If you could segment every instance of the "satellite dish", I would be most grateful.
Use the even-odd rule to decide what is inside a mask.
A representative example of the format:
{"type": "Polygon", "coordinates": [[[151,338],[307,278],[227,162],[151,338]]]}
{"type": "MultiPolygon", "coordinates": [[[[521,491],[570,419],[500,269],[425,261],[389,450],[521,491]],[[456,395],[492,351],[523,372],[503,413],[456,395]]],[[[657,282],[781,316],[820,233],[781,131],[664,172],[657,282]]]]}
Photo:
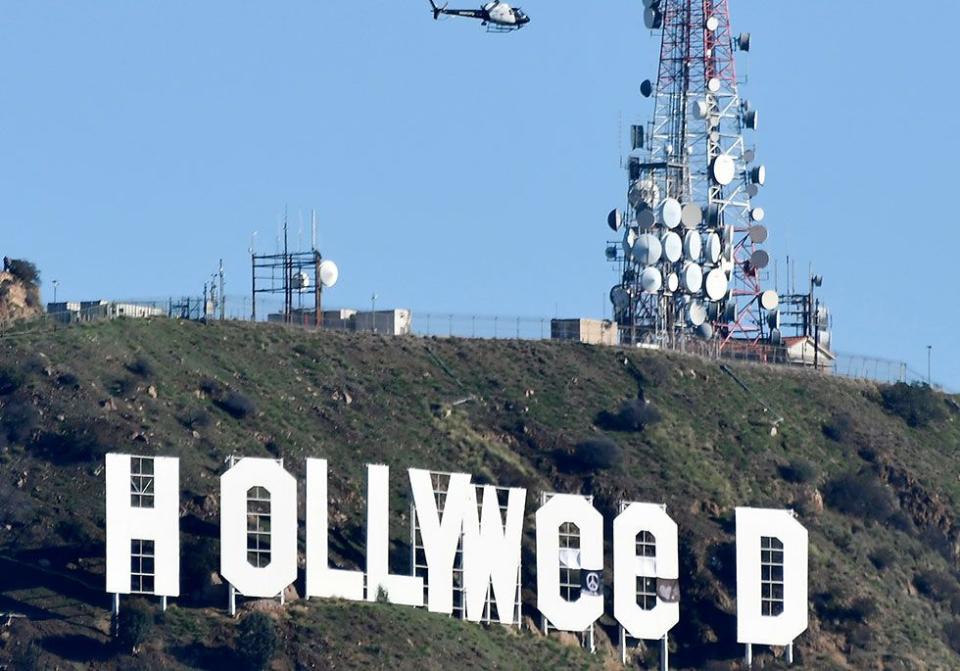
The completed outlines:
{"type": "Polygon", "coordinates": [[[633,255],[639,265],[650,266],[656,263],[660,259],[662,252],[662,246],[659,239],[655,235],[648,233],[640,234],[633,246],[633,255]]]}
{"type": "Polygon", "coordinates": [[[721,79],[714,77],[708,81],[707,87],[710,92],[715,93],[719,92],[721,88],[721,79]]]}
{"type": "Polygon", "coordinates": [[[617,257],[617,250],[615,246],[608,246],[605,251],[605,256],[608,261],[615,261],[617,257]]]}
{"type": "Polygon", "coordinates": [[[696,294],[701,290],[703,281],[702,269],[695,263],[689,262],[684,264],[681,274],[680,280],[683,288],[687,293],[696,294]]]}
{"type": "Polygon", "coordinates": [[[747,128],[751,130],[757,130],[758,126],[758,110],[752,110],[745,113],[743,117],[744,123],[747,128]]]}
{"type": "Polygon", "coordinates": [[[705,323],[707,317],[706,310],[700,302],[692,302],[687,308],[687,319],[690,324],[695,327],[698,327],[705,323]]]}
{"type": "Polygon", "coordinates": [[[646,8],[655,7],[653,6],[658,6],[661,0],[643,0],[643,6],[646,8]]]}
{"type": "Polygon", "coordinates": [[[782,335],[779,329],[772,329],[770,336],[770,340],[772,344],[776,345],[780,345],[782,342],[782,335]]]}
{"type": "Polygon", "coordinates": [[[647,28],[651,30],[656,30],[662,27],[662,15],[657,6],[648,6],[644,13],[644,21],[647,28]]]}
{"type": "Polygon", "coordinates": [[[671,232],[667,232],[662,236],[661,241],[663,249],[663,259],[670,263],[676,263],[682,257],[683,251],[683,241],[677,233],[671,232]]]}
{"type": "Polygon", "coordinates": [[[694,229],[698,227],[701,222],[703,217],[701,208],[697,205],[693,203],[688,203],[682,206],[681,221],[684,227],[688,229],[694,229]]]}
{"type": "Polygon", "coordinates": [[[767,313],[767,321],[769,328],[773,331],[779,330],[781,325],[780,320],[780,314],[779,310],[773,310],[767,313]]]}
{"type": "Polygon", "coordinates": [[[706,276],[704,283],[705,290],[707,295],[711,300],[716,301],[723,299],[727,292],[729,282],[725,273],[719,269],[713,269],[706,276]]]}
{"type": "Polygon", "coordinates": [[[705,322],[697,327],[696,333],[700,337],[704,339],[712,339],[714,331],[712,325],[709,323],[705,322]]]}
{"type": "Polygon", "coordinates": [[[759,223],[763,221],[765,217],[765,210],[761,207],[757,207],[752,209],[750,213],[751,219],[755,222],[759,223]]]}
{"type": "Polygon", "coordinates": [[[709,108],[707,103],[703,100],[692,100],[689,106],[691,113],[696,117],[700,119],[706,119],[709,113],[709,108]]]}
{"type": "Polygon", "coordinates": [[[769,255],[765,250],[757,250],[752,253],[749,261],[751,268],[759,270],[768,266],[770,260],[769,255]]]}
{"type": "Polygon", "coordinates": [[[646,230],[654,227],[656,222],[654,212],[644,205],[637,211],[636,218],[636,225],[640,228],[646,230]]]}
{"type": "Polygon", "coordinates": [[[744,162],[749,163],[753,162],[756,157],[756,152],[752,149],[746,149],[743,154],[743,158],[744,162]]]}
{"type": "Polygon", "coordinates": [[[719,185],[724,186],[729,185],[733,180],[736,172],[734,159],[726,154],[720,154],[713,160],[712,169],[712,174],[714,179],[719,185]]]}
{"type": "Polygon", "coordinates": [[[628,256],[632,254],[632,250],[638,236],[638,234],[634,228],[627,228],[624,233],[623,244],[624,253],[628,256]]]}
{"type": "Polygon", "coordinates": [[[757,196],[759,192],[759,186],[755,184],[749,183],[746,190],[749,197],[753,198],[757,196]]]}
{"type": "Polygon", "coordinates": [[[629,303],[629,293],[621,286],[616,286],[611,289],[610,296],[611,301],[617,311],[621,311],[628,307],[629,303]]]}
{"type": "Polygon", "coordinates": [[[618,209],[613,209],[608,215],[607,221],[608,225],[612,230],[616,232],[621,228],[623,223],[623,219],[622,212],[618,209]]]}
{"type": "Polygon", "coordinates": [[[710,16],[706,21],[705,25],[707,30],[711,32],[716,32],[718,29],[720,24],[719,20],[714,16],[710,16]]]}
{"type": "Polygon", "coordinates": [[[675,273],[668,273],[666,280],[666,287],[669,292],[674,293],[678,290],[680,282],[679,276],[675,273]]]}
{"type": "Polygon", "coordinates": [[[756,225],[749,228],[749,235],[751,242],[759,244],[765,242],[768,236],[768,233],[766,227],[761,225],[756,225]]]}
{"type": "Polygon", "coordinates": [[[706,259],[710,264],[715,264],[719,261],[722,251],[722,244],[719,236],[716,232],[711,232],[706,236],[705,243],[706,259]]]}
{"type": "Polygon", "coordinates": [[[723,319],[722,320],[727,323],[731,323],[736,321],[737,312],[736,303],[731,300],[725,304],[722,315],[723,319]]]}
{"type": "Polygon", "coordinates": [[[662,276],[659,270],[654,267],[647,267],[642,272],[640,278],[640,284],[643,291],[650,294],[656,293],[662,288],[662,276]]]}
{"type": "Polygon", "coordinates": [[[681,223],[682,215],[682,208],[680,202],[673,198],[667,198],[661,203],[660,210],[660,218],[662,222],[667,228],[672,229],[676,228],[681,223]]]}
{"type": "Polygon", "coordinates": [[[776,310],[779,304],[779,297],[776,291],[772,290],[765,290],[760,296],[760,304],[762,308],[769,311],[772,310],[776,310]]]}
{"type": "Polygon", "coordinates": [[[310,276],[305,272],[302,271],[294,274],[291,278],[291,282],[294,288],[299,289],[307,289],[310,285],[310,276]]]}
{"type": "Polygon", "coordinates": [[[331,260],[322,260],[319,266],[319,272],[321,285],[325,288],[331,288],[337,283],[339,276],[339,270],[336,264],[331,260]]]}
{"type": "Polygon", "coordinates": [[[741,33],[737,39],[737,45],[739,49],[744,52],[749,52],[751,45],[751,33],[741,33]]]}
{"type": "Polygon", "coordinates": [[[719,225],[719,204],[714,202],[709,204],[706,208],[705,212],[705,216],[708,226],[715,227],[719,225]]]}
{"type": "Polygon", "coordinates": [[[695,231],[690,231],[685,235],[684,242],[684,254],[687,260],[697,262],[700,257],[702,249],[702,242],[699,233],[695,231]]]}
{"type": "Polygon", "coordinates": [[[752,169],[751,174],[751,179],[754,184],[761,186],[765,185],[766,175],[765,166],[761,165],[752,169]]]}
{"type": "Polygon", "coordinates": [[[649,98],[653,92],[653,86],[651,81],[649,79],[642,81],[640,88],[640,92],[645,98],[649,98]]]}
{"type": "Polygon", "coordinates": [[[644,126],[640,125],[631,125],[631,145],[633,150],[644,148],[645,140],[645,133],[644,126]]]}

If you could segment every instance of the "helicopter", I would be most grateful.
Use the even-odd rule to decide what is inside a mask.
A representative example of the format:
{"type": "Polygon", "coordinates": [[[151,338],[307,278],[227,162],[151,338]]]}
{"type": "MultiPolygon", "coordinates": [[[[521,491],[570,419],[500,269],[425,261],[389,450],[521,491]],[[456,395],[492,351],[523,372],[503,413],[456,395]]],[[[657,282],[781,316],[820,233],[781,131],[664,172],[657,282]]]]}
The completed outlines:
{"type": "Polygon", "coordinates": [[[429,0],[435,21],[442,15],[455,16],[478,19],[491,31],[498,32],[505,32],[519,29],[530,22],[530,18],[518,7],[515,8],[500,0],[495,0],[483,4],[479,10],[456,9],[448,9],[446,4],[438,7],[433,0],[429,0]]]}

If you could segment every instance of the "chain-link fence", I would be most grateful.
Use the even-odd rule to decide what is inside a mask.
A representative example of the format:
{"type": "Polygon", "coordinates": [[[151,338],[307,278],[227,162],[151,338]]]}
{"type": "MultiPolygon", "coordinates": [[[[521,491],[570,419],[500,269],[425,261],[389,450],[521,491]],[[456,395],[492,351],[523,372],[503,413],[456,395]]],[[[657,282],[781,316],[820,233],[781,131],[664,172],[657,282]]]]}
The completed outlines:
{"type": "MultiPolygon", "coordinates": [[[[371,332],[383,335],[413,335],[425,337],[453,337],[478,339],[555,340],[620,347],[616,325],[611,321],[580,319],[559,319],[544,317],[466,314],[401,310],[374,310],[330,309],[324,311],[321,325],[312,310],[296,309],[289,315],[283,315],[278,304],[273,310],[258,310],[262,320],[293,327],[355,332],[371,332]]],[[[711,341],[689,338],[663,344],[641,346],[680,352],[711,359],[736,360],[772,365],[799,366],[843,377],[887,383],[929,381],[902,361],[842,352],[822,354],[812,342],[788,342],[780,346],[711,341]]],[[[47,313],[31,328],[64,325],[107,319],[161,317],[199,320],[206,319],[250,320],[248,299],[230,296],[222,307],[198,297],[181,297],[161,299],[136,299],[49,304],[47,313]]]]}

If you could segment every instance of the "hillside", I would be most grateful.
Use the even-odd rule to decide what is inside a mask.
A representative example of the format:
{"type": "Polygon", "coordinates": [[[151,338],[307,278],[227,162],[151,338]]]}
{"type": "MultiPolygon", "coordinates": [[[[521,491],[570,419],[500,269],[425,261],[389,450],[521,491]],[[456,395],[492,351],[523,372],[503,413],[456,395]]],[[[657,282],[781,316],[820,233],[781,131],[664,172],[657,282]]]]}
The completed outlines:
{"type": "Polygon", "coordinates": [[[42,312],[39,284],[39,273],[33,264],[25,260],[11,259],[5,257],[3,269],[0,273],[0,327],[22,320],[30,319],[40,316],[42,312]]]}
{"type": "MultiPolygon", "coordinates": [[[[0,663],[41,668],[221,668],[230,662],[236,624],[223,612],[224,598],[209,569],[217,565],[217,478],[228,455],[280,456],[299,481],[302,514],[304,457],[330,458],[331,508],[344,513],[330,533],[333,560],[348,568],[363,560],[364,463],[390,464],[395,511],[408,505],[402,467],[466,471],[491,482],[528,488],[523,585],[534,586],[532,516],[539,491],[590,492],[609,525],[619,499],[662,501],[681,527],[681,623],[672,631],[672,668],[738,668],[741,648],[735,644],[733,506],[793,506],[810,532],[811,628],[797,641],[797,668],[948,668],[960,665],[960,583],[957,578],[960,425],[957,402],[922,390],[894,389],[751,365],[729,366],[753,393],[746,392],[716,363],[677,355],[541,342],[428,339],[309,333],[261,325],[153,321],[112,321],[0,339],[0,610],[25,614],[1,629],[0,663]],[[179,600],[154,628],[155,634],[137,657],[115,653],[108,645],[109,599],[103,592],[103,454],[108,451],[167,454],[181,457],[183,581],[198,597],[179,600]],[[606,436],[622,448],[622,458],[603,471],[585,472],[571,454],[578,442],[606,436]],[[638,426],[627,426],[621,405],[640,396],[652,403],[638,426]]],[[[460,668],[616,668],[608,639],[617,640],[614,620],[604,616],[599,655],[590,657],[562,640],[477,626],[403,607],[295,600],[277,614],[282,643],[273,668],[449,668],[454,658],[460,668]]],[[[398,519],[393,550],[396,569],[408,568],[407,528],[398,519]]],[[[531,593],[525,593],[525,615],[537,621],[531,593]]],[[[773,667],[769,651],[762,650],[755,668],[773,667]]]]}

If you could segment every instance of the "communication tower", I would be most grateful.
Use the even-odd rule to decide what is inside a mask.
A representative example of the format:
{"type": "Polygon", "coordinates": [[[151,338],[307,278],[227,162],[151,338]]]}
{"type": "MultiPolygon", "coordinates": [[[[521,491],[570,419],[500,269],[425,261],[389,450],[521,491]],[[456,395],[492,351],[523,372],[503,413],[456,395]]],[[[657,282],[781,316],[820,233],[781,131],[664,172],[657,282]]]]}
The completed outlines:
{"type": "Polygon", "coordinates": [[[777,292],[761,289],[770,257],[760,246],[767,238],[764,209],[752,204],[766,182],[766,170],[743,135],[758,130],[759,112],[740,96],[734,54],[751,50],[750,34],[733,35],[727,0],[644,0],[646,27],[662,36],[658,78],[642,82],[640,94],[654,99],[654,114],[651,123],[631,126],[631,150],[626,163],[628,182],[626,209],[610,212],[607,225],[623,236],[607,245],[607,259],[619,265],[620,280],[609,293],[624,344],[649,343],[675,347],[698,341],[720,349],[735,341],[740,346],[780,340],[768,314],[778,308],[777,292]]]}

